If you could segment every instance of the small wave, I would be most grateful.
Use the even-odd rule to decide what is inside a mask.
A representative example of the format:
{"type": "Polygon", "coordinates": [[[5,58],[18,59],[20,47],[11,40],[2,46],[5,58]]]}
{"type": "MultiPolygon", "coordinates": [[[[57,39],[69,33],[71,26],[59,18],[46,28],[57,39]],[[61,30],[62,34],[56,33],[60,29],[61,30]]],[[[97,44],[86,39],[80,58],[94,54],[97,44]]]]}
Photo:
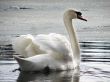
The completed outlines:
{"type": "Polygon", "coordinates": [[[82,61],[85,62],[110,62],[110,55],[109,57],[110,52],[109,49],[110,51],[110,42],[100,41],[90,41],[86,42],[80,42],[81,49],[82,53],[81,58],[82,56],[82,61]]]}
{"type": "Polygon", "coordinates": [[[22,7],[18,6],[11,6],[9,7],[3,10],[6,10],[4,11],[11,10],[27,10],[32,9],[34,8],[28,7],[24,7],[20,6],[22,7]]]}

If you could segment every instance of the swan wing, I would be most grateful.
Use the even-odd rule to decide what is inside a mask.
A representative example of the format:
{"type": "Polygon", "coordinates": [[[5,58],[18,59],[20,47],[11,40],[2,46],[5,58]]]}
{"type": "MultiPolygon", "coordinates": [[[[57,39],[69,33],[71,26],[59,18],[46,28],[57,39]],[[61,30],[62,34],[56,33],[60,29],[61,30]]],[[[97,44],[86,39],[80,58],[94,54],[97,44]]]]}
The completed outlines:
{"type": "Polygon", "coordinates": [[[51,33],[47,35],[41,34],[36,36],[35,38],[35,42],[32,42],[36,45],[39,45],[40,48],[38,48],[48,54],[52,54],[53,56],[58,58],[59,57],[64,57],[65,55],[65,57],[70,55],[71,51],[72,52],[70,43],[69,42],[66,37],[60,34],[52,33],[51,33]]]}
{"type": "Polygon", "coordinates": [[[29,34],[27,35],[22,35],[13,39],[12,42],[13,49],[17,52],[16,53],[21,55],[25,57],[27,57],[26,52],[25,50],[28,45],[32,42],[33,36],[29,34]]]}
{"type": "Polygon", "coordinates": [[[34,36],[33,36],[29,34],[25,35],[22,35],[18,37],[13,39],[12,42],[13,48],[16,52],[16,53],[21,55],[25,57],[30,57],[41,53],[45,53],[43,51],[38,48],[40,48],[39,45],[35,44],[33,43],[35,43],[35,39],[34,36]]]}
{"type": "Polygon", "coordinates": [[[21,55],[25,57],[30,57],[35,55],[44,54],[54,54],[54,56],[59,57],[63,55],[67,55],[71,50],[71,47],[69,42],[63,35],[54,33],[49,33],[51,34],[42,34],[35,36],[35,37],[29,34],[27,35],[21,35],[21,36],[16,38],[15,40],[14,38],[12,45],[13,43],[13,47],[16,52],[21,55]],[[60,54],[60,56],[56,56],[58,55],[60,54]]]}

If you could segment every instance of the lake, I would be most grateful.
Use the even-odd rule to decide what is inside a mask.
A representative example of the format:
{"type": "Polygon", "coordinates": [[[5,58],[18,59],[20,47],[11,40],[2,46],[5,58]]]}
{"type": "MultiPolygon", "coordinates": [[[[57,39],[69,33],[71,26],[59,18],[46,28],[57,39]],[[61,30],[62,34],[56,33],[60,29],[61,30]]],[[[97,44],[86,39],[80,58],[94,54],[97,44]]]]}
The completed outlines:
{"type": "Polygon", "coordinates": [[[81,61],[80,70],[78,69],[70,71],[57,72],[53,72],[48,74],[38,73],[21,73],[18,71],[13,72],[13,70],[19,67],[17,63],[12,57],[8,58],[5,57],[5,59],[0,60],[0,82],[31,82],[109,82],[110,80],[110,42],[94,41],[89,42],[89,41],[87,42],[80,42],[81,50],[81,61]]]}
{"type": "Polygon", "coordinates": [[[110,10],[110,1],[108,0],[67,0],[69,1],[64,0],[58,1],[60,0],[26,0],[0,0],[0,82],[110,82],[110,30],[110,14],[109,16],[110,10]],[[76,70],[60,72],[52,73],[48,74],[36,73],[20,73],[19,71],[11,72],[15,69],[19,67],[17,63],[13,58],[12,54],[16,54],[14,50],[12,49],[11,40],[15,38],[20,35],[30,34],[35,35],[39,34],[58,33],[62,34],[68,37],[65,27],[63,23],[63,14],[66,9],[74,9],[82,12],[84,17],[88,20],[88,22],[84,22],[79,20],[75,20],[73,23],[76,28],[77,33],[78,35],[79,43],[81,47],[81,62],[80,69],[76,70]]]}

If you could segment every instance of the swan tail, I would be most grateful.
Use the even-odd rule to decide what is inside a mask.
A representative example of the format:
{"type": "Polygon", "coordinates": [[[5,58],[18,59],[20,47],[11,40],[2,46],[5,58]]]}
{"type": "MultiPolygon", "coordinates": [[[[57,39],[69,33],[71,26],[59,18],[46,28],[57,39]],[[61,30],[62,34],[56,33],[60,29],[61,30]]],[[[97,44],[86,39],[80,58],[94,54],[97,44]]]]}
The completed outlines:
{"type": "Polygon", "coordinates": [[[25,57],[27,57],[26,52],[25,50],[27,46],[31,43],[32,43],[33,37],[33,36],[29,34],[27,35],[22,35],[19,37],[15,38],[12,42],[13,48],[16,52],[16,53],[21,55],[25,57]]]}
{"type": "Polygon", "coordinates": [[[14,56],[15,59],[18,63],[21,71],[28,71],[32,70],[32,63],[28,60],[27,60],[24,58],[22,58],[18,56],[14,56]]]}

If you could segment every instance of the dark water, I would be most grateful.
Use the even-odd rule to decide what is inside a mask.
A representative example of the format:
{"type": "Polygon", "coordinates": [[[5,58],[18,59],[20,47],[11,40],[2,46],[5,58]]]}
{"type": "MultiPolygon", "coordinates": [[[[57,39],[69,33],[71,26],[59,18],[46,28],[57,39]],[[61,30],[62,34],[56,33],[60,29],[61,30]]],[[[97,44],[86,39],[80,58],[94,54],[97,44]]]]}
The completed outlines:
{"type": "MultiPolygon", "coordinates": [[[[91,41],[89,42],[80,42],[81,50],[81,62],[80,69],[72,70],[73,71],[56,72],[47,74],[39,73],[20,73],[19,71],[13,72],[12,71],[17,68],[19,67],[15,60],[10,56],[8,57],[5,55],[4,57],[3,54],[0,58],[4,60],[0,60],[0,82],[110,82],[110,42],[100,41],[91,41]]],[[[4,49],[4,55],[7,50],[7,44],[6,46],[1,46],[2,51],[3,51],[3,47],[4,49]]],[[[10,49],[8,50],[12,52],[10,53],[16,54],[11,49],[11,44],[10,47],[8,45],[8,49],[9,47],[10,49]]]]}

